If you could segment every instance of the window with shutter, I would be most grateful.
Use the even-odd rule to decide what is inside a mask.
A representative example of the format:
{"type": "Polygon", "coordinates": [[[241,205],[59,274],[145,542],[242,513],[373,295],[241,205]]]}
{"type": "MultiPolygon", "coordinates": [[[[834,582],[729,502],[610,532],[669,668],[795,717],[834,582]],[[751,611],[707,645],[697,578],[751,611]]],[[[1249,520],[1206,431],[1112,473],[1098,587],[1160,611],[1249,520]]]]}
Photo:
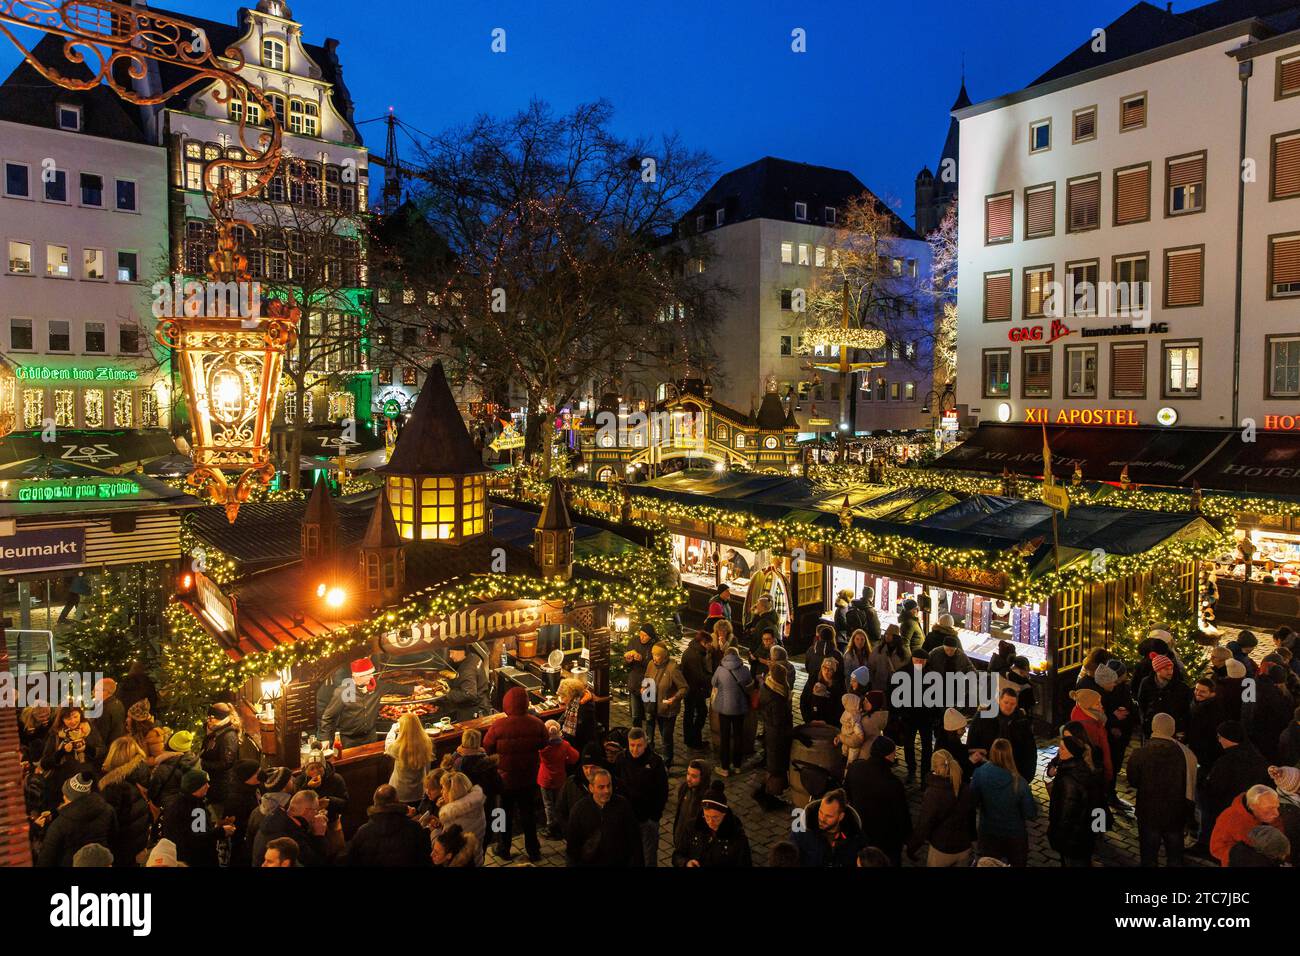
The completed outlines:
{"type": "Polygon", "coordinates": [[[1277,98],[1287,97],[1300,95],[1300,55],[1285,57],[1279,57],[1277,71],[1277,98]]]}
{"type": "Polygon", "coordinates": [[[1150,217],[1150,163],[1138,167],[1116,170],[1114,187],[1115,195],[1114,225],[1121,225],[1148,221],[1150,217]]]}
{"type": "Polygon", "coordinates": [[[1088,178],[1069,182],[1067,186],[1067,232],[1077,232],[1093,229],[1099,227],[1100,185],[1100,176],[1094,176],[1088,178]]]}
{"type": "Polygon", "coordinates": [[[1272,140],[1271,161],[1271,199],[1300,198],[1300,131],[1274,136],[1272,140]]]}
{"type": "Polygon", "coordinates": [[[985,284],[985,321],[1005,321],[1011,319],[1012,285],[1012,274],[1008,272],[986,274],[984,278],[985,284]]]}
{"type": "Polygon", "coordinates": [[[1022,390],[1024,398],[1035,398],[1050,397],[1051,389],[1052,349],[1025,349],[1022,353],[1023,368],[1022,381],[1022,390]]]}
{"type": "Polygon", "coordinates": [[[1146,94],[1136,94],[1121,99],[1120,118],[1120,125],[1121,131],[1127,131],[1144,127],[1146,123],[1146,94]]]}
{"type": "Polygon", "coordinates": [[[1053,280],[1055,269],[1051,266],[1028,267],[1024,271],[1024,292],[1023,315],[1025,319],[1045,317],[1045,302],[1049,289],[1049,285],[1053,280]]]}
{"type": "Polygon", "coordinates": [[[1094,139],[1096,135],[1096,106],[1078,110],[1073,115],[1073,142],[1077,143],[1094,139]]]}
{"type": "Polygon", "coordinates": [[[986,244],[1008,242],[1012,240],[1013,205],[1014,194],[1009,193],[996,196],[990,196],[986,198],[986,227],[985,240],[986,244]]]}
{"type": "Polygon", "coordinates": [[[1166,308],[1201,305],[1203,300],[1203,246],[1195,248],[1165,251],[1165,289],[1164,304],[1166,308]]]}
{"type": "Polygon", "coordinates": [[[1030,187],[1025,189],[1025,235],[1026,239],[1050,236],[1054,234],[1055,222],[1055,183],[1044,186],[1030,187]]]}
{"type": "Polygon", "coordinates": [[[1269,262],[1269,283],[1270,297],[1293,297],[1300,296],[1300,233],[1284,236],[1270,237],[1269,262]]]}
{"type": "Polygon", "coordinates": [[[1111,395],[1115,398],[1144,398],[1146,390],[1146,344],[1117,344],[1111,346],[1111,395]]]}
{"type": "Polygon", "coordinates": [[[1166,171],[1167,195],[1167,214],[1171,216],[1204,211],[1206,158],[1205,152],[1196,155],[1171,159],[1167,160],[1166,171]]]}

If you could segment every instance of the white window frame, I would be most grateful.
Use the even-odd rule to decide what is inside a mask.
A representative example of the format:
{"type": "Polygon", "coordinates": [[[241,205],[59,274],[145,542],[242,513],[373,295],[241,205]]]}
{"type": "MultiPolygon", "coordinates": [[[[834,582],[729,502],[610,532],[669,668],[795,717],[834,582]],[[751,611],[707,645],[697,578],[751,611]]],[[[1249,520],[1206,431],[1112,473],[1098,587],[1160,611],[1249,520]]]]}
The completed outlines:
{"type": "Polygon", "coordinates": [[[139,251],[132,249],[116,249],[117,255],[115,259],[115,276],[117,282],[127,284],[135,284],[140,282],[140,270],[139,251]],[[128,253],[135,256],[135,277],[132,279],[122,279],[120,273],[121,268],[120,261],[120,257],[122,253],[128,253]]]}
{"type": "Polygon", "coordinates": [[[1162,343],[1163,361],[1163,396],[1167,398],[1191,398],[1201,396],[1200,379],[1202,363],[1201,343],[1192,341],[1174,341],[1162,343]],[[1189,364],[1185,353],[1195,352],[1195,365],[1196,383],[1195,387],[1186,387],[1186,383],[1189,364]],[[1184,353],[1181,362],[1181,376],[1184,384],[1176,386],[1173,377],[1172,359],[1175,353],[1184,353]]]}
{"type": "Polygon", "coordinates": [[[793,264],[794,260],[794,242],[782,241],[780,244],[780,256],[782,264],[793,264]]]}
{"type": "Polygon", "coordinates": [[[796,264],[803,266],[807,266],[811,265],[811,256],[810,251],[811,247],[809,243],[799,243],[797,249],[797,257],[796,264]]]}
{"type": "Polygon", "coordinates": [[[106,250],[98,247],[83,247],[81,259],[82,263],[82,274],[80,277],[83,281],[102,282],[107,282],[106,250]],[[87,261],[87,253],[99,253],[100,276],[96,277],[92,277],[86,274],[89,263],[87,261]]]}
{"type": "Polygon", "coordinates": [[[32,353],[36,352],[36,322],[33,318],[23,317],[11,317],[6,326],[9,350],[13,352],[32,353]],[[26,322],[32,343],[29,348],[19,348],[13,344],[13,332],[14,324],[20,322],[26,322]]]}
{"type": "Polygon", "coordinates": [[[109,336],[107,323],[100,320],[91,320],[83,323],[83,353],[89,355],[105,355],[109,354],[108,350],[109,336]],[[102,331],[103,347],[100,351],[93,351],[89,345],[89,333],[91,325],[98,325],[102,331]]]}
{"type": "Polygon", "coordinates": [[[64,279],[73,279],[72,268],[72,247],[66,244],[46,242],[45,261],[46,270],[44,274],[47,278],[64,279]],[[51,250],[63,250],[65,272],[60,274],[51,270],[52,265],[51,250]]]}
{"type": "Polygon", "coordinates": [[[80,132],[83,128],[83,113],[80,105],[56,102],[56,126],[59,130],[80,132]],[[64,124],[64,110],[72,113],[76,119],[75,125],[69,126],[64,124]]]}
{"type": "Polygon", "coordinates": [[[824,209],[824,220],[826,225],[835,225],[837,221],[837,211],[835,207],[831,206],[826,206],[824,209]]]}
{"type": "Polygon", "coordinates": [[[78,170],[78,183],[77,188],[78,192],[77,205],[82,208],[99,209],[104,209],[108,208],[104,200],[107,189],[107,177],[95,170],[78,170]],[[84,202],[82,176],[98,176],[100,180],[100,195],[101,201],[98,205],[84,202]]]}
{"type": "Polygon", "coordinates": [[[11,237],[7,237],[5,248],[6,253],[5,266],[5,275],[35,275],[33,262],[34,256],[34,243],[26,239],[11,237]],[[14,270],[12,266],[13,260],[11,245],[16,244],[27,246],[27,271],[14,270]]]}
{"type": "Polygon", "coordinates": [[[56,174],[63,173],[64,191],[64,197],[62,200],[49,198],[46,193],[46,187],[52,184],[45,181],[43,176],[38,177],[41,185],[41,201],[54,204],[67,205],[71,205],[70,190],[70,179],[67,169],[56,167],[52,168],[56,174]]]}
{"type": "Polygon", "coordinates": [[[72,342],[71,320],[51,319],[46,321],[46,338],[47,350],[49,353],[62,355],[73,353],[72,342]],[[54,332],[55,325],[60,323],[65,326],[67,331],[68,347],[65,351],[53,348],[51,338],[54,332]]]}
{"type": "Polygon", "coordinates": [[[794,204],[794,213],[796,221],[807,221],[808,217],[808,210],[807,203],[796,201],[794,204]]]}
{"type": "Polygon", "coordinates": [[[34,200],[33,182],[30,164],[14,160],[3,160],[4,169],[2,171],[4,180],[0,180],[0,189],[3,189],[3,195],[8,198],[30,201],[34,200]],[[11,193],[7,190],[8,182],[8,170],[9,166],[20,167],[25,170],[27,179],[27,196],[11,193]]]}
{"type": "Polygon", "coordinates": [[[262,41],[261,54],[261,66],[283,72],[287,71],[288,63],[288,45],[285,40],[278,37],[264,37],[262,41]],[[278,55],[279,63],[275,62],[278,55]],[[271,56],[267,57],[270,51],[271,56]]]}
{"type": "MultiPolygon", "coordinates": [[[[1268,398],[1289,398],[1300,397],[1300,337],[1292,336],[1290,337],[1277,337],[1269,340],[1269,377],[1268,381],[1269,389],[1268,398]],[[1294,362],[1296,370],[1297,386],[1293,389],[1288,389],[1280,391],[1276,388],[1277,356],[1278,345],[1286,345],[1291,347],[1288,351],[1294,351],[1294,362]]],[[[1286,366],[1291,368],[1291,362],[1286,366]]]]}
{"type": "Polygon", "coordinates": [[[1029,122],[1029,154],[1038,154],[1050,151],[1052,147],[1052,121],[1050,117],[1029,122]],[[1037,131],[1041,129],[1046,129],[1046,144],[1041,146],[1036,146],[1037,131]]]}
{"type": "MultiPolygon", "coordinates": [[[[1095,346],[1066,346],[1065,351],[1065,398],[1096,398],[1098,394],[1099,382],[1099,349],[1095,346]],[[1073,360],[1076,356],[1085,359],[1090,356],[1093,363],[1093,368],[1092,372],[1093,380],[1091,391],[1074,391],[1073,384],[1077,366],[1073,360]]],[[[1086,373],[1086,364],[1080,364],[1077,369],[1080,374],[1086,373]]]]}
{"type": "Polygon", "coordinates": [[[135,214],[140,214],[140,205],[139,182],[133,178],[114,177],[113,202],[113,207],[115,211],[135,214]],[[123,183],[130,183],[133,188],[134,205],[129,208],[122,207],[118,202],[118,186],[123,183]]]}

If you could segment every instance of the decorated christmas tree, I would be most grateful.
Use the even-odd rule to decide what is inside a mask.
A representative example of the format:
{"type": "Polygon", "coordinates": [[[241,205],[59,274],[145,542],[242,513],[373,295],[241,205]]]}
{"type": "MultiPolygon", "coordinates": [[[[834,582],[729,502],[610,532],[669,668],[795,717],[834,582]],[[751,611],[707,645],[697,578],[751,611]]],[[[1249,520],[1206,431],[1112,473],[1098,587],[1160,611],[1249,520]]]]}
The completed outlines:
{"type": "Polygon", "coordinates": [[[1165,630],[1174,637],[1173,648],[1188,675],[1198,675],[1205,666],[1205,648],[1197,642],[1198,622],[1195,610],[1176,579],[1154,573],[1144,593],[1130,597],[1119,631],[1110,648],[1113,653],[1131,667],[1138,661],[1138,647],[1153,630],[1165,630]]]}
{"type": "Polygon", "coordinates": [[[164,599],[159,571],[151,565],[139,565],[124,573],[105,572],[95,576],[91,593],[82,599],[77,609],[77,619],[69,630],[56,637],[62,667],[75,672],[103,674],[120,680],[128,671],[133,661],[142,660],[148,668],[156,658],[155,640],[160,626],[164,599]]]}

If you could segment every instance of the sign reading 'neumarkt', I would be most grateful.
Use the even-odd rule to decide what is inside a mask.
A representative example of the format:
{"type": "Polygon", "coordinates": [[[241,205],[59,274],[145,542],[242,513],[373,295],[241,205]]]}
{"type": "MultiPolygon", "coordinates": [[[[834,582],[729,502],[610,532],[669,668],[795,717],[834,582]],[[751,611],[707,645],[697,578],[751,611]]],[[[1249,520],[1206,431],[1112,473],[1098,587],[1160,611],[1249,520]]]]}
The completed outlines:
{"type": "Polygon", "coordinates": [[[0,538],[0,571],[7,572],[50,570],[78,567],[84,564],[85,544],[85,527],[68,527],[70,528],[20,530],[14,535],[0,538]]]}

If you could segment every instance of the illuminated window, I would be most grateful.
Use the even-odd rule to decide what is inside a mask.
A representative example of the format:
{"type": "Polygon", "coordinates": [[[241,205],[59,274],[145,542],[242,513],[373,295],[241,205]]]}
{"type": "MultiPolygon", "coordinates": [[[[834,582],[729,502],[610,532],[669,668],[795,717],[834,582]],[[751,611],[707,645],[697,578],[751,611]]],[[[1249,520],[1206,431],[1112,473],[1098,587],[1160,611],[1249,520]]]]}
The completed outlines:
{"type": "Polygon", "coordinates": [[[462,535],[467,536],[477,535],[484,532],[485,494],[485,478],[481,476],[470,476],[465,478],[462,491],[463,497],[463,506],[462,535]]]}
{"type": "Polygon", "coordinates": [[[746,435],[742,433],[737,433],[735,437],[735,444],[737,449],[744,449],[746,446],[746,435]]]}
{"type": "Polygon", "coordinates": [[[8,240],[8,268],[11,273],[22,274],[30,274],[32,266],[32,248],[30,243],[8,240]]]}
{"type": "Polygon", "coordinates": [[[286,47],[283,41],[271,38],[265,38],[262,45],[262,64],[267,67],[278,70],[286,70],[286,47]]]}
{"type": "Polygon", "coordinates": [[[160,410],[158,397],[151,388],[141,393],[141,423],[143,427],[156,427],[160,425],[160,410]]]}
{"type": "Polygon", "coordinates": [[[400,534],[405,539],[414,539],[414,478],[390,478],[387,483],[387,489],[389,504],[400,534]]]}
{"type": "Polygon", "coordinates": [[[283,401],[283,419],[286,424],[293,424],[296,418],[297,396],[295,392],[290,391],[286,391],[283,401]]]}
{"type": "Polygon", "coordinates": [[[46,274],[53,277],[64,278],[70,278],[69,253],[68,247],[63,245],[47,244],[46,267],[46,274]]]}
{"type": "Polygon", "coordinates": [[[267,93],[266,98],[276,116],[283,126],[286,118],[286,102],[284,96],[276,93],[267,93]]]}
{"type": "Polygon", "coordinates": [[[103,249],[85,248],[83,252],[83,277],[88,280],[103,280],[105,276],[104,253],[103,249]]]}
{"type": "Polygon", "coordinates": [[[793,242],[781,242],[781,262],[785,264],[793,264],[793,242]]]}
{"type": "Polygon", "coordinates": [[[453,537],[455,533],[456,511],[456,480],[450,477],[422,478],[421,485],[420,510],[420,539],[445,539],[453,537]]]}
{"type": "Polygon", "coordinates": [[[310,392],[306,392],[303,397],[303,418],[306,423],[311,424],[314,419],[314,395],[310,392]]]}
{"type": "Polygon", "coordinates": [[[104,389],[86,389],[83,393],[83,412],[85,428],[102,428],[105,423],[105,400],[104,389]]]}
{"type": "Polygon", "coordinates": [[[24,423],[26,428],[37,428],[42,426],[44,417],[44,405],[45,393],[43,389],[24,389],[22,393],[24,423]]]}
{"type": "Polygon", "coordinates": [[[115,427],[124,428],[134,428],[134,404],[132,392],[127,389],[114,389],[113,394],[113,421],[115,427]]]}
{"type": "Polygon", "coordinates": [[[329,397],[329,420],[336,421],[355,418],[355,397],[351,392],[332,392],[329,397]]]}
{"type": "Polygon", "coordinates": [[[70,389],[55,389],[54,394],[54,419],[57,427],[75,427],[75,391],[70,389]]]}

